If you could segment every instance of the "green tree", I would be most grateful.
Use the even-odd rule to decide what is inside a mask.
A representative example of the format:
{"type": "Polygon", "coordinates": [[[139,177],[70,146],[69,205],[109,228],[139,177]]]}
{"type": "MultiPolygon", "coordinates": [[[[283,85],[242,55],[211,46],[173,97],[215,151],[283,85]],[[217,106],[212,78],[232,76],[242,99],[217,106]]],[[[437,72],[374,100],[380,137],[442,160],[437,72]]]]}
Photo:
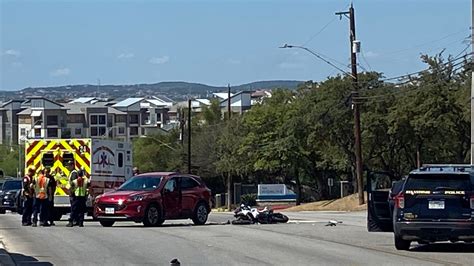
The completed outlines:
{"type": "Polygon", "coordinates": [[[17,175],[17,171],[21,170],[23,169],[17,169],[21,166],[19,166],[19,158],[18,147],[16,147],[5,145],[0,145],[0,169],[4,170],[4,175],[7,176],[11,176],[16,177],[17,175]]]}

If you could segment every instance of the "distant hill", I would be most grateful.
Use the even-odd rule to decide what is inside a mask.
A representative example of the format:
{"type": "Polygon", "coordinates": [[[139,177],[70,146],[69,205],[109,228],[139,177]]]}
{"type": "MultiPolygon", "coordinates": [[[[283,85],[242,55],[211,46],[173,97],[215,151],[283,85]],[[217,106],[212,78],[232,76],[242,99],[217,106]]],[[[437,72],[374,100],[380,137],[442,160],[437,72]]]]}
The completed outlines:
{"type": "MultiPolygon", "coordinates": [[[[178,101],[192,97],[206,98],[214,92],[218,92],[227,91],[227,87],[217,87],[198,83],[178,82],[159,82],[161,83],[149,84],[119,85],[73,85],[53,87],[47,87],[27,88],[17,91],[0,91],[0,99],[20,99],[35,95],[43,95],[48,98],[56,100],[70,99],[80,97],[122,98],[127,97],[139,97],[153,95],[162,95],[178,101]]],[[[302,81],[275,80],[273,81],[259,81],[230,87],[232,92],[245,91],[251,91],[261,89],[270,89],[283,88],[292,90],[297,88],[298,84],[302,83],[302,81]]]]}

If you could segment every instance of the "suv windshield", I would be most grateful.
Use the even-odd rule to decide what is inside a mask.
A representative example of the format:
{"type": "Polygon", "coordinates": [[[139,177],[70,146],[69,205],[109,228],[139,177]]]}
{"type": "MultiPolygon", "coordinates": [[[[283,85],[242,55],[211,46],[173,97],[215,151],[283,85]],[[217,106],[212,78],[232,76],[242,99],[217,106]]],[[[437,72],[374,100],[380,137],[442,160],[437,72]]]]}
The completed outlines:
{"type": "Polygon", "coordinates": [[[471,185],[470,176],[467,174],[437,174],[433,175],[425,174],[414,174],[410,175],[405,185],[405,190],[416,189],[422,189],[434,191],[435,190],[471,190],[471,185]]]}
{"type": "Polygon", "coordinates": [[[6,181],[3,186],[3,190],[14,190],[21,189],[21,181],[6,181]]]}
{"type": "Polygon", "coordinates": [[[162,178],[161,176],[141,176],[137,177],[134,177],[127,181],[119,187],[118,191],[149,191],[158,188],[161,182],[162,178]]]}

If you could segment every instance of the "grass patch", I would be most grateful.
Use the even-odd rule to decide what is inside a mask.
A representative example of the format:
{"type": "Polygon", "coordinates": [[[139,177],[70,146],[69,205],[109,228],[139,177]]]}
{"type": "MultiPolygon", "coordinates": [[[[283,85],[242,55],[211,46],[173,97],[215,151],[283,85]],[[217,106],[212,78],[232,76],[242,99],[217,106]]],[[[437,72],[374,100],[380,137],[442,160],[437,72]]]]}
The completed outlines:
{"type": "MultiPolygon", "coordinates": [[[[358,198],[358,193],[344,197],[340,199],[319,201],[310,203],[307,203],[285,209],[285,211],[295,211],[293,212],[302,211],[359,211],[367,209],[367,204],[359,205],[358,198]]],[[[365,193],[365,200],[367,203],[367,196],[365,193]]]]}

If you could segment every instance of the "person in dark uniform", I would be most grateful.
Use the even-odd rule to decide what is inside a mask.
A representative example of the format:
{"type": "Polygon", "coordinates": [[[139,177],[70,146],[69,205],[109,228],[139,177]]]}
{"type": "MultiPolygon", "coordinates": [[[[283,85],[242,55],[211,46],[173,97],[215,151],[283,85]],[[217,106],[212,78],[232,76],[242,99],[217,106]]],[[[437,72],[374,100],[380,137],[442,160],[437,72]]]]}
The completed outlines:
{"type": "Polygon", "coordinates": [[[56,172],[53,176],[49,167],[48,166],[45,170],[45,174],[49,179],[48,203],[49,206],[48,219],[50,225],[53,226],[55,225],[55,221],[54,223],[55,218],[54,199],[54,195],[56,190],[57,184],[57,179],[61,177],[59,168],[56,168],[56,172]]]}
{"type": "Polygon", "coordinates": [[[23,204],[22,225],[24,226],[28,226],[32,225],[32,221],[31,221],[33,209],[34,192],[32,188],[33,179],[35,174],[35,168],[31,166],[28,170],[28,172],[23,179],[23,188],[22,192],[23,200],[23,204]]]}

